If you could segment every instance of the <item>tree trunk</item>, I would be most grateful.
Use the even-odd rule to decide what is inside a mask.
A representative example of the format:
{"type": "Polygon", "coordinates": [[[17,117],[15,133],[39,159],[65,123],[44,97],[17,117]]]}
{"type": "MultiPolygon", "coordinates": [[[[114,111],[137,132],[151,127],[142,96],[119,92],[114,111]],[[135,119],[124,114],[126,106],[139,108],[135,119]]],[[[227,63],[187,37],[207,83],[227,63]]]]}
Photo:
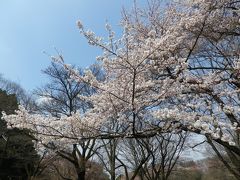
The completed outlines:
{"type": "Polygon", "coordinates": [[[78,172],[77,170],[78,180],[85,180],[85,170],[78,170],[78,172]]]}

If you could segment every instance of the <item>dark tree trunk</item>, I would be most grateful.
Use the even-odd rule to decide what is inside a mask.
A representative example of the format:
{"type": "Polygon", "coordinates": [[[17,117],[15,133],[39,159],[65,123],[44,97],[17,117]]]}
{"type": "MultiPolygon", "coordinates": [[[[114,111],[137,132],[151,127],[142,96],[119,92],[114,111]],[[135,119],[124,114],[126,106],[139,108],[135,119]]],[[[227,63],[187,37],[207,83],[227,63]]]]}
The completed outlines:
{"type": "Polygon", "coordinates": [[[85,180],[85,171],[81,170],[80,170],[77,172],[78,176],[78,180],[85,180]]]}

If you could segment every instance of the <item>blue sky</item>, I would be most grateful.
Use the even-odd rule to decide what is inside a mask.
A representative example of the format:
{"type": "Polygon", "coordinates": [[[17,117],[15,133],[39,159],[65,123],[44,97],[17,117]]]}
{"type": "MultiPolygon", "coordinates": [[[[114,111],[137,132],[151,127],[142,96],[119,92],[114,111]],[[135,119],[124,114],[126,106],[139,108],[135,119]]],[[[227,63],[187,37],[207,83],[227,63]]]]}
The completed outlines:
{"type": "Polygon", "coordinates": [[[81,20],[87,28],[92,29],[97,35],[105,35],[105,24],[107,19],[114,29],[120,32],[119,22],[121,17],[121,10],[123,6],[130,10],[133,4],[133,0],[20,0],[0,0],[0,73],[6,78],[19,83],[24,88],[29,91],[44,84],[48,79],[40,72],[50,64],[50,58],[42,52],[45,51],[51,55],[56,54],[54,48],[55,47],[62,52],[67,63],[74,64],[82,67],[86,67],[95,62],[95,57],[102,53],[99,49],[89,46],[86,41],[79,33],[76,23],[77,20],[81,20]]]}

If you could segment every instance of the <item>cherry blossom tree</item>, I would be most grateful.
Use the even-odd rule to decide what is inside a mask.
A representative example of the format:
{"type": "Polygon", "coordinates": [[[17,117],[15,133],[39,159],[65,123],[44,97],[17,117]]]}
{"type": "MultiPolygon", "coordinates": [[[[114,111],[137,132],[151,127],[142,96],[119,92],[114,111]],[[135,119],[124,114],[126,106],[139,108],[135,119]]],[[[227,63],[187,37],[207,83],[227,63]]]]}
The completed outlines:
{"type": "Polygon", "coordinates": [[[105,83],[99,83],[90,75],[83,77],[73,77],[78,81],[90,81],[91,85],[98,89],[98,93],[90,98],[96,107],[91,114],[101,114],[99,121],[106,122],[117,108],[118,121],[129,125],[116,136],[127,133],[134,137],[153,136],[157,133],[184,130],[205,135],[208,141],[224,163],[235,176],[239,177],[239,115],[239,7],[239,1],[229,1],[199,0],[197,1],[185,1],[171,5],[167,10],[161,12],[154,3],[147,12],[135,9],[134,18],[126,13],[122,23],[125,32],[121,39],[113,41],[114,34],[108,25],[109,35],[109,42],[105,43],[100,37],[95,36],[93,32],[86,30],[82,24],[78,22],[81,33],[88,39],[90,44],[103,48],[104,54],[97,59],[103,63],[107,76],[105,83]],[[214,143],[221,145],[227,150],[232,159],[238,159],[234,164],[233,169],[221,156],[214,143]],[[157,125],[153,122],[157,119],[159,120],[157,125]]]}
{"type": "Polygon", "coordinates": [[[240,35],[239,26],[239,15],[240,2],[235,0],[189,0],[173,2],[166,8],[161,8],[161,3],[154,0],[146,11],[135,7],[133,16],[127,12],[123,13],[121,24],[123,28],[123,34],[121,38],[116,40],[110,25],[106,24],[106,28],[109,33],[108,40],[104,41],[101,37],[96,36],[92,31],[86,29],[80,21],[76,22],[81,34],[86,37],[90,45],[97,46],[103,50],[103,54],[97,58],[105,73],[105,81],[100,81],[89,71],[80,76],[78,70],[64,63],[62,54],[52,58],[63,65],[65,69],[71,72],[71,78],[78,82],[86,82],[97,92],[90,96],[82,96],[80,97],[94,106],[83,115],[77,112],[68,117],[61,117],[57,119],[30,114],[21,107],[16,115],[4,116],[10,126],[21,128],[30,128],[41,141],[51,141],[55,138],[59,144],[71,141],[77,144],[80,140],[87,139],[140,138],[149,138],[162,133],[178,133],[186,131],[205,135],[210,144],[225,165],[236,178],[240,177],[239,171],[240,145],[239,139],[240,127],[240,98],[239,94],[240,80],[239,39],[240,35]],[[217,148],[217,144],[225,148],[228,156],[236,160],[229,164],[220,153],[217,148]],[[122,126],[114,131],[106,131],[106,125],[110,124],[113,118],[122,126]],[[22,119],[16,122],[16,117],[22,119]]]}

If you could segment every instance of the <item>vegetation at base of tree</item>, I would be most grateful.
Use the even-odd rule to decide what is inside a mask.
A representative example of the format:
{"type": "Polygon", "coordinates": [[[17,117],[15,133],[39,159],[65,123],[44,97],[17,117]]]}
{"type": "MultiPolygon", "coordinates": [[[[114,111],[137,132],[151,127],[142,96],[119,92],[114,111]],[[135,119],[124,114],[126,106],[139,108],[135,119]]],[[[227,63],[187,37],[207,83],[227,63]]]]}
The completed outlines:
{"type": "Polygon", "coordinates": [[[227,169],[224,165],[218,158],[217,156],[213,156],[208,158],[196,161],[188,161],[179,163],[179,164],[173,172],[169,180],[234,180],[236,179],[227,169]]]}
{"type": "MultiPolygon", "coordinates": [[[[55,180],[60,179],[71,180],[69,179],[73,180],[77,179],[77,176],[76,171],[72,163],[71,163],[65,159],[61,158],[62,157],[57,157],[54,162],[49,165],[40,176],[37,177],[33,180],[50,180],[48,179],[55,180]]],[[[86,166],[86,174],[85,176],[86,180],[109,180],[109,177],[107,173],[105,172],[104,171],[103,167],[98,163],[94,161],[88,161],[87,165],[86,166]]],[[[45,159],[51,158],[51,156],[45,159]]]]}

